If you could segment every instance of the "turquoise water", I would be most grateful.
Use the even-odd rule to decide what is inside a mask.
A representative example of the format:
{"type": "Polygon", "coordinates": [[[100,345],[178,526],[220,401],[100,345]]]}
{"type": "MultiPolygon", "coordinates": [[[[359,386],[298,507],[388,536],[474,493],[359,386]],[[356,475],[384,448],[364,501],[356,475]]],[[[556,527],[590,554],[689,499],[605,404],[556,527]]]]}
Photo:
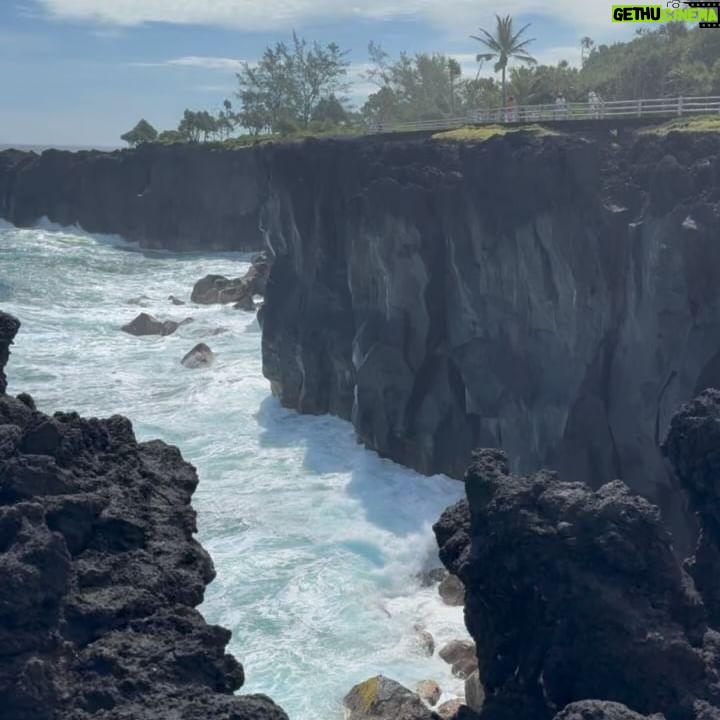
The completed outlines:
{"type": "Polygon", "coordinates": [[[423,657],[417,646],[415,624],[425,625],[438,642],[465,636],[461,609],[443,607],[434,589],[421,589],[414,575],[424,567],[437,564],[431,527],[444,507],[461,497],[462,485],[444,478],[423,478],[358,447],[349,424],[330,417],[303,417],[279,407],[261,374],[260,333],[253,315],[221,306],[201,307],[188,304],[195,280],[211,272],[235,276],[247,269],[247,256],[154,255],[131,250],[117,239],[90,237],[76,231],[52,229],[19,230],[0,224],[0,306],[23,321],[9,365],[10,392],[30,392],[44,412],[66,409],[100,417],[120,412],[132,419],[139,439],[159,438],[179,446],[185,457],[197,467],[201,480],[194,502],[199,515],[199,538],[213,557],[218,574],[201,609],[209,621],[232,629],[231,651],[244,663],[247,680],[242,692],[268,693],[286,709],[292,720],[340,720],[342,696],[357,682],[381,672],[410,686],[425,678],[437,679],[449,698],[463,688],[440,659],[423,657]],[[193,317],[195,321],[168,338],[134,338],[118,330],[142,309],[127,302],[142,295],[149,297],[143,309],[163,319],[193,317]],[[210,370],[185,370],[179,360],[195,343],[208,343],[219,358],[210,370]],[[172,294],[188,301],[187,306],[175,307],[166,299],[172,294]]]}

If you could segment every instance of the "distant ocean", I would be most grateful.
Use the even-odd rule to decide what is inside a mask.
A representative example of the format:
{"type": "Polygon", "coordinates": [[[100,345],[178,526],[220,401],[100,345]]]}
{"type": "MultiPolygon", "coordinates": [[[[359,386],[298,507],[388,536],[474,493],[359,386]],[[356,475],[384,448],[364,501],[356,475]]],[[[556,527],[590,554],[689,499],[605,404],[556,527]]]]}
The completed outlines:
{"type": "Polygon", "coordinates": [[[6,144],[0,143],[0,151],[12,149],[29,152],[35,152],[40,153],[49,149],[53,149],[69,151],[73,152],[87,150],[112,151],[122,149],[118,146],[94,146],[72,145],[39,145],[17,144],[6,144]]]}

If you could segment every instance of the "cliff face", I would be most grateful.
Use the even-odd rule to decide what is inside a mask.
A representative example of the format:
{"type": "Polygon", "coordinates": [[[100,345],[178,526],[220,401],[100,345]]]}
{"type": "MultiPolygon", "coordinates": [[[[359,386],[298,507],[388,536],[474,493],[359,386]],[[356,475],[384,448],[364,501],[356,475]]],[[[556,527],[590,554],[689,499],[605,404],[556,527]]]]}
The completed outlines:
{"type": "Polygon", "coordinates": [[[658,448],[675,408],[705,387],[720,384],[720,287],[715,278],[720,257],[718,203],[720,196],[720,143],[715,139],[672,135],[665,139],[646,138],[621,145],[555,137],[535,139],[512,135],[479,144],[314,143],[269,149],[265,158],[272,181],[262,219],[267,241],[276,255],[266,295],[263,322],[263,367],[282,403],[306,413],[333,413],[353,421],[362,442],[380,453],[426,473],[443,472],[460,478],[475,446],[504,447],[520,472],[546,465],[597,487],[609,477],[620,477],[676,515],[682,511],[670,497],[671,480],[658,448]]]}
{"type": "MultiPolygon", "coordinates": [[[[37,412],[30,397],[0,395],[0,706],[5,720],[85,720],[208,718],[214,720],[287,720],[285,713],[264,696],[232,696],[245,680],[242,666],[225,651],[231,633],[221,627],[209,626],[195,608],[202,602],[205,586],[214,578],[213,562],[194,538],[196,519],[190,501],[198,481],[194,468],[183,460],[178,450],[161,442],[137,443],[128,419],[85,420],[74,414],[56,413],[52,418],[37,412]]],[[[20,323],[0,312],[0,373],[20,323]]]]}
{"type": "Polygon", "coordinates": [[[262,238],[258,230],[259,192],[262,181],[253,149],[231,151],[202,146],[174,146],[147,145],[137,149],[112,153],[47,151],[40,155],[10,151],[0,153],[0,217],[19,226],[29,226],[44,217],[62,225],[79,225],[88,232],[118,234],[145,247],[175,250],[258,250],[262,248],[262,238]]]}

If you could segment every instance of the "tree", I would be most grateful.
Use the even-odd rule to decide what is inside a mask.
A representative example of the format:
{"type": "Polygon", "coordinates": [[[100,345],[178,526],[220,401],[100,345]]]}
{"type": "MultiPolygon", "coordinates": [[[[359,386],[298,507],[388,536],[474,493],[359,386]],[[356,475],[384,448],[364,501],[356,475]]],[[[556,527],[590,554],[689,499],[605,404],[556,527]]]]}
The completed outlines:
{"type": "Polygon", "coordinates": [[[276,131],[296,124],[307,127],[318,104],[331,96],[342,102],[341,94],[348,88],[345,78],[349,62],[346,58],[347,54],[335,42],[324,45],[316,42],[311,45],[293,31],[291,45],[279,42],[265,50],[258,64],[254,67],[246,63],[237,75],[240,88],[237,95],[243,105],[237,119],[246,127],[256,134],[267,128],[276,131]]]}
{"type": "Polygon", "coordinates": [[[409,120],[438,119],[449,116],[453,111],[454,85],[458,77],[459,65],[444,55],[421,53],[411,56],[404,52],[393,62],[387,53],[378,45],[371,43],[370,48],[372,69],[364,76],[379,85],[379,91],[370,95],[362,110],[364,116],[368,121],[384,123],[390,121],[404,122],[409,120]]]}
{"type": "Polygon", "coordinates": [[[320,99],[313,112],[312,120],[318,122],[328,123],[332,125],[338,125],[347,121],[347,113],[341,102],[333,94],[328,97],[320,99]]]}
{"type": "Polygon", "coordinates": [[[461,67],[458,61],[453,58],[448,58],[448,69],[450,84],[450,100],[451,108],[454,112],[455,106],[455,81],[461,77],[462,71],[461,67]]]}
{"type": "Polygon", "coordinates": [[[183,136],[186,141],[193,142],[207,142],[208,139],[218,133],[220,129],[218,119],[213,116],[207,111],[192,111],[187,109],[184,113],[183,117],[178,126],[178,132],[183,136]]]}
{"type": "Polygon", "coordinates": [[[483,44],[490,52],[477,54],[476,58],[478,62],[490,60],[496,60],[494,68],[495,72],[501,72],[502,101],[504,106],[506,102],[506,74],[508,63],[512,60],[528,64],[534,64],[538,61],[527,53],[527,46],[535,40],[534,38],[520,40],[531,24],[526,24],[516,32],[514,28],[512,16],[508,15],[503,17],[496,15],[496,27],[494,35],[485,29],[480,27],[480,36],[469,36],[483,44]]]}
{"type": "Polygon", "coordinates": [[[223,103],[223,109],[218,114],[216,122],[217,128],[217,132],[221,139],[225,139],[229,137],[233,131],[237,122],[237,117],[233,111],[232,104],[229,99],[225,99],[223,103]]]}
{"type": "Polygon", "coordinates": [[[121,136],[121,140],[128,143],[128,146],[135,147],[143,143],[156,141],[158,137],[158,131],[149,123],[145,119],[141,119],[134,128],[121,136]]]}
{"type": "Polygon", "coordinates": [[[165,130],[160,133],[158,137],[158,142],[165,144],[170,144],[183,142],[186,139],[183,134],[176,130],[165,130]]]}
{"type": "Polygon", "coordinates": [[[585,36],[580,40],[581,48],[581,65],[584,65],[585,61],[592,51],[595,44],[593,40],[589,36],[585,36]]]}

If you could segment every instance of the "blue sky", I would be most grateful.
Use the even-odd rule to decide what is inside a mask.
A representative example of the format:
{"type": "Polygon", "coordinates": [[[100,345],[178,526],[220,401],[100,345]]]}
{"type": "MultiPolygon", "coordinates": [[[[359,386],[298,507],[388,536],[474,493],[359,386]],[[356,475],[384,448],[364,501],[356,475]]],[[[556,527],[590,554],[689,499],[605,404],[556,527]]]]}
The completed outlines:
{"type": "Polygon", "coordinates": [[[118,136],[143,116],[159,129],[175,128],[184,108],[216,110],[235,91],[235,63],[241,60],[253,61],[268,43],[287,38],[293,28],[309,39],[335,41],[350,52],[351,75],[358,79],[356,93],[359,100],[367,87],[361,78],[368,40],[378,41],[389,51],[439,51],[457,56],[466,74],[474,74],[477,44],[467,36],[481,26],[491,27],[495,12],[513,14],[519,22],[532,22],[533,54],[542,62],[579,61],[579,38],[588,34],[598,42],[617,40],[622,27],[610,22],[611,3],[600,0],[506,0],[501,4],[487,0],[341,0],[0,0],[0,144],[119,145],[118,136]]]}

